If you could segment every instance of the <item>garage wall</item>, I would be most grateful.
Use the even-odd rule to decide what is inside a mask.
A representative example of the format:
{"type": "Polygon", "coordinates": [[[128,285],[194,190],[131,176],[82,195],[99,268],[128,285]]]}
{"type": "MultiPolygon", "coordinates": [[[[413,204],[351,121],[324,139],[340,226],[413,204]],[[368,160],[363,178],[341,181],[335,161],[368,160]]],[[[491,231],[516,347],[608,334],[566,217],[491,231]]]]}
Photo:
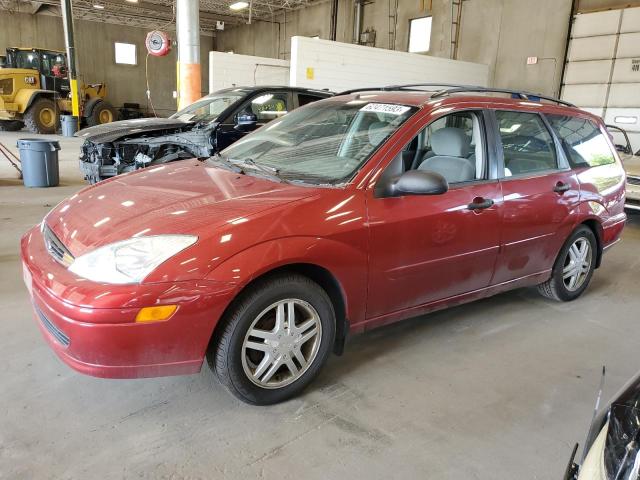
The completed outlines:
{"type": "MultiPolygon", "coordinates": [[[[107,84],[109,101],[117,107],[126,102],[139,103],[143,109],[147,107],[145,68],[146,48],[143,44],[148,30],[137,28],[78,20],[74,23],[78,58],[78,67],[86,83],[104,82],[107,84]],[[137,44],[138,66],[115,65],[113,45],[117,41],[137,44]]],[[[0,16],[0,52],[11,46],[31,46],[64,50],[64,39],[62,21],[60,17],[49,15],[34,15],[1,11],[0,16]]],[[[172,51],[168,56],[160,58],[149,57],[149,80],[153,103],[159,115],[166,116],[176,111],[176,103],[171,94],[176,88],[176,78],[175,55],[172,51]]],[[[202,36],[201,41],[202,81],[203,95],[207,89],[207,56],[213,45],[213,38],[202,36]]]]}
{"type": "MultiPolygon", "coordinates": [[[[530,90],[550,95],[558,95],[572,4],[572,0],[464,0],[462,17],[458,59],[489,65],[489,83],[494,86],[530,90]],[[527,66],[526,59],[531,56],[538,56],[538,63],[527,66]]],[[[374,0],[364,6],[363,29],[373,28],[376,32],[376,47],[404,51],[408,49],[409,19],[432,15],[433,20],[430,55],[451,58],[452,11],[451,0],[374,0]]],[[[233,26],[217,35],[217,50],[278,58],[290,58],[289,46],[291,36],[319,36],[323,39],[329,39],[330,3],[325,2],[315,6],[290,13],[285,20],[283,16],[275,16],[272,23],[257,22],[253,25],[233,26]]],[[[350,43],[353,39],[354,0],[339,0],[337,41],[350,43]]]]}

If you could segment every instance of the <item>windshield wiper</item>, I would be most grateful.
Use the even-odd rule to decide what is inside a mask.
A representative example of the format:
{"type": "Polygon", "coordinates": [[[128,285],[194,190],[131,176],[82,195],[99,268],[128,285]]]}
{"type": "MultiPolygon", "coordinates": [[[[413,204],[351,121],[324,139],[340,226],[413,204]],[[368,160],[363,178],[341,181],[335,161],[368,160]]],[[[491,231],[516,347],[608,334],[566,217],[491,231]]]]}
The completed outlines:
{"type": "Polygon", "coordinates": [[[212,156],[207,158],[202,159],[202,161],[210,161],[227,170],[231,171],[235,173],[244,173],[242,169],[229,161],[226,157],[224,157],[218,153],[217,153],[212,156]]]}
{"type": "Polygon", "coordinates": [[[279,169],[265,165],[256,163],[253,159],[249,158],[240,160],[234,159],[228,159],[228,161],[237,166],[241,168],[246,167],[265,173],[278,176],[279,172],[279,169]]]}
{"type": "Polygon", "coordinates": [[[282,178],[284,178],[292,183],[299,183],[308,184],[316,186],[335,186],[340,185],[333,182],[325,176],[312,174],[307,174],[299,172],[281,172],[280,174],[282,178]]]}
{"type": "Polygon", "coordinates": [[[240,168],[243,171],[241,172],[247,174],[247,169],[252,171],[257,172],[276,181],[281,182],[285,181],[280,177],[280,173],[279,169],[265,165],[256,163],[253,159],[249,158],[243,159],[242,160],[227,158],[226,160],[235,166],[240,168]]]}

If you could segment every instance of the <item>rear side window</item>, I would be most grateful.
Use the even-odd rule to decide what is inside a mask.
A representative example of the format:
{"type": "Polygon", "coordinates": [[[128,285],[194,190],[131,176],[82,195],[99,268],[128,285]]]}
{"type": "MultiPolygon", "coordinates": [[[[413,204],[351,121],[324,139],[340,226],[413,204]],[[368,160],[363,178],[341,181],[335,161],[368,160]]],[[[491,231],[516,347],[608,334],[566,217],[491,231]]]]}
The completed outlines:
{"type": "Polygon", "coordinates": [[[511,111],[495,111],[499,127],[499,131],[503,149],[505,169],[504,176],[522,175],[551,170],[558,168],[557,158],[554,140],[541,117],[537,114],[511,111]]]}
{"type": "Polygon", "coordinates": [[[326,97],[315,96],[306,94],[304,94],[298,93],[298,101],[299,107],[301,107],[308,104],[322,99],[326,97]]]}
{"type": "Polygon", "coordinates": [[[250,106],[252,113],[256,115],[258,123],[263,124],[280,117],[286,114],[289,110],[289,94],[286,92],[274,92],[272,93],[266,93],[252,99],[250,106]]]}
{"type": "Polygon", "coordinates": [[[554,115],[546,115],[549,121],[560,140],[563,149],[569,160],[570,164],[573,168],[590,167],[615,163],[615,158],[608,144],[604,135],[597,126],[589,120],[570,116],[554,115]]]}

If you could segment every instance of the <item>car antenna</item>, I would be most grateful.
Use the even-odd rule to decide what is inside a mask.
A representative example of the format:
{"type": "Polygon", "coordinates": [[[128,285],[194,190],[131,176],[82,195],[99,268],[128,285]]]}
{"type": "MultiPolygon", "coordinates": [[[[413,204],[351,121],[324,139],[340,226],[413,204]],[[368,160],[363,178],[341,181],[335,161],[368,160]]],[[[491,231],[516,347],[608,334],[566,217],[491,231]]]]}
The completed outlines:
{"type": "MultiPolygon", "coordinates": [[[[606,369],[603,365],[599,389],[594,409],[593,416],[589,428],[585,442],[585,446],[590,437],[591,438],[593,433],[592,430],[594,430],[596,417],[599,409],[603,390],[604,386],[606,369]]],[[[582,455],[582,459],[580,463],[583,464],[587,453],[586,449],[583,449],[582,455]]]]}

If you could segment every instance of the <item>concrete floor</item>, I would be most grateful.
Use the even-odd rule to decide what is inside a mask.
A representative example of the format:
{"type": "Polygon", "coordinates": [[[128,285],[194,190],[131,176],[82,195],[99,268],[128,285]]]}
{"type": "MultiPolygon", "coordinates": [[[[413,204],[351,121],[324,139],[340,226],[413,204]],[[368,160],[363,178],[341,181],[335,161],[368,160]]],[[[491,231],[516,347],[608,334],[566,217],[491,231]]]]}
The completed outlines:
{"type": "MultiPolygon", "coordinates": [[[[79,141],[64,139],[61,157],[62,184],[59,188],[25,190],[6,161],[0,159],[0,304],[4,310],[0,332],[0,479],[64,478],[233,479],[239,478],[316,479],[350,478],[385,479],[545,479],[561,477],[574,441],[583,441],[590,420],[602,365],[607,365],[606,399],[638,370],[640,291],[640,215],[629,219],[623,242],[609,252],[585,296],[572,304],[549,303],[527,288],[429,316],[407,321],[351,339],[344,356],[332,358],[320,377],[302,397],[274,407],[251,407],[238,402],[223,390],[205,366],[200,375],[142,380],[104,380],[79,375],[63,365],[44,343],[33,319],[19,264],[18,243],[21,233],[40,220],[55,203],[82,187],[76,161],[79,141]]],[[[20,135],[0,133],[0,141],[12,147],[20,135]]]]}

